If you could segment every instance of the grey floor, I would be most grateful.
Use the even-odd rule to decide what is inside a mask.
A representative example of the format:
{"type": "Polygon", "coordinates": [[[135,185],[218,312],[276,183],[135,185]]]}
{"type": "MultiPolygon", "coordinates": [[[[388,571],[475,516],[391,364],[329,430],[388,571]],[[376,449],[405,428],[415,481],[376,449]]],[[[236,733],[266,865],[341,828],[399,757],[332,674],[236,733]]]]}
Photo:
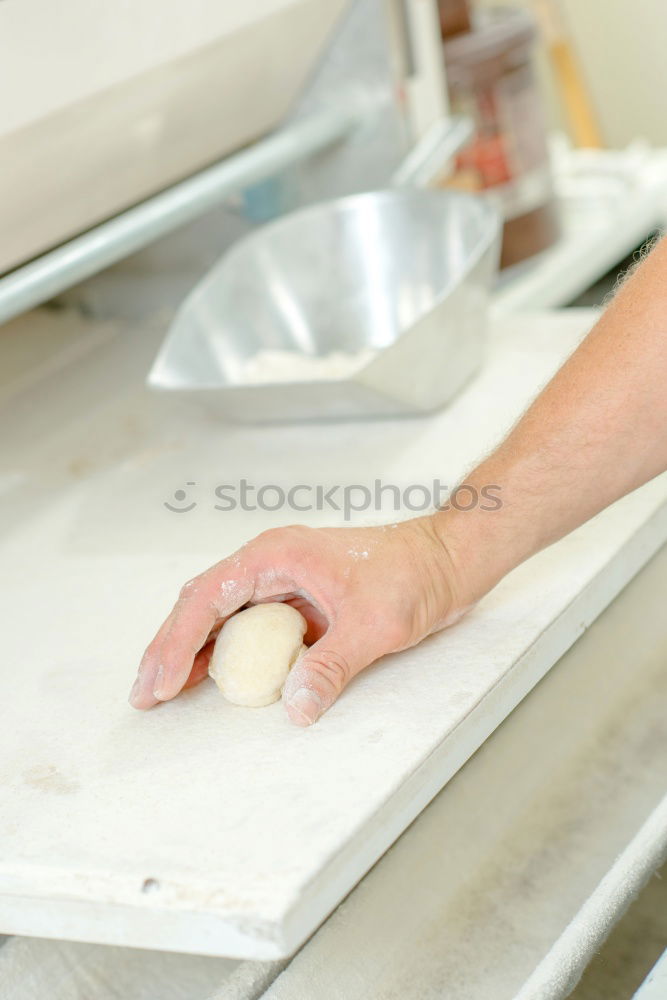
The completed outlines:
{"type": "Polygon", "coordinates": [[[570,996],[570,1000],[625,1000],[633,995],[667,947],[667,864],[651,880],[614,929],[602,948],[589,965],[579,984],[570,996]]]}

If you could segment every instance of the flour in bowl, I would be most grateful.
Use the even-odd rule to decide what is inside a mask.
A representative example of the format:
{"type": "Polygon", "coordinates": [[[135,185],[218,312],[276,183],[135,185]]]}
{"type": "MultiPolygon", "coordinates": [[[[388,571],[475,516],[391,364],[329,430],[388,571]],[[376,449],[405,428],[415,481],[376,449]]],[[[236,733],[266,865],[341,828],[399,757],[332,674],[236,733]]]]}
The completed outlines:
{"type": "Polygon", "coordinates": [[[371,349],[366,349],[353,353],[338,351],[331,352],[325,355],[309,355],[293,351],[276,349],[266,349],[260,351],[246,360],[241,368],[239,381],[245,384],[263,384],[344,379],[351,376],[370,361],[377,353],[371,349]]]}

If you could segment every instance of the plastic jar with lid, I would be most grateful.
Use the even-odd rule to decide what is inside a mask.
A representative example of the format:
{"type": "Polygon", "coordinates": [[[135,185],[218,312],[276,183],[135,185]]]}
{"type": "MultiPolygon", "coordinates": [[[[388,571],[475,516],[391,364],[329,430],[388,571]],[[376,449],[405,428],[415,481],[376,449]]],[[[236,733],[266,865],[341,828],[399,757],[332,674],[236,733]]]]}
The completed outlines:
{"type": "Polygon", "coordinates": [[[439,15],[442,37],[446,39],[455,35],[471,30],[471,12],[469,0],[438,0],[439,15]]]}
{"type": "Polygon", "coordinates": [[[549,247],[559,236],[558,215],[548,151],[545,117],[532,62],[532,53],[537,34],[535,23],[528,14],[511,8],[500,7],[478,12],[471,32],[455,36],[444,43],[445,67],[453,111],[471,116],[476,124],[475,136],[456,158],[454,172],[444,181],[446,185],[470,191],[487,191],[497,200],[504,219],[501,267],[513,265],[549,247]]]}

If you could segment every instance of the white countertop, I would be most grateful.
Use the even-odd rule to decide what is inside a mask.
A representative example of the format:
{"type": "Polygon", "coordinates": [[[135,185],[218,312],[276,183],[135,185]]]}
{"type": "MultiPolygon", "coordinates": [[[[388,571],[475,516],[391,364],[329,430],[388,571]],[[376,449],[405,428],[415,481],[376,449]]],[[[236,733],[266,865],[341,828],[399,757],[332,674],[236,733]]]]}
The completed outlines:
{"type": "MultiPolygon", "coordinates": [[[[507,318],[493,327],[487,368],[448,410],[430,419],[310,427],[232,428],[148,394],[140,383],[156,341],[145,331],[87,330],[58,376],[55,360],[44,379],[25,377],[6,389],[4,420],[12,419],[3,501],[6,633],[6,664],[1,697],[7,719],[0,736],[0,844],[0,931],[265,959],[289,953],[304,939],[667,537],[667,482],[658,479],[515,572],[458,626],[365,672],[311,731],[290,727],[279,704],[260,711],[232,708],[209,683],[146,715],[134,713],[124,701],[140,654],[185,579],[285,515],[222,513],[213,509],[212,487],[244,477],[255,482],[428,482],[434,476],[451,483],[502,434],[592,321],[593,313],[576,313],[507,318]],[[162,504],[187,482],[194,482],[198,507],[187,515],[170,514],[162,504]]],[[[40,323],[53,330],[72,319],[44,312],[12,325],[38,337],[40,323]]]]}

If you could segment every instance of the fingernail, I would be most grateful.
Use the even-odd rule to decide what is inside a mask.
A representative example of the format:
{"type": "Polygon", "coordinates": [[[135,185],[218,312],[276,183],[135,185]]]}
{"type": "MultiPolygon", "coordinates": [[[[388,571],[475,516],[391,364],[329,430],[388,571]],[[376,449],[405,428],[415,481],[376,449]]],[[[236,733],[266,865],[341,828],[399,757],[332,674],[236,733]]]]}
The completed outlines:
{"type": "Polygon", "coordinates": [[[128,699],[129,703],[132,704],[139,691],[140,684],[138,676],[132,685],[128,699]]]}
{"type": "Polygon", "coordinates": [[[291,697],[287,704],[293,719],[298,725],[309,725],[315,722],[322,715],[323,708],[321,700],[315,692],[302,686],[291,697]]]}
{"type": "Polygon", "coordinates": [[[161,690],[162,684],[164,680],[164,667],[160,665],[156,673],[154,684],[153,693],[154,697],[160,699],[161,697],[161,690]]]}

